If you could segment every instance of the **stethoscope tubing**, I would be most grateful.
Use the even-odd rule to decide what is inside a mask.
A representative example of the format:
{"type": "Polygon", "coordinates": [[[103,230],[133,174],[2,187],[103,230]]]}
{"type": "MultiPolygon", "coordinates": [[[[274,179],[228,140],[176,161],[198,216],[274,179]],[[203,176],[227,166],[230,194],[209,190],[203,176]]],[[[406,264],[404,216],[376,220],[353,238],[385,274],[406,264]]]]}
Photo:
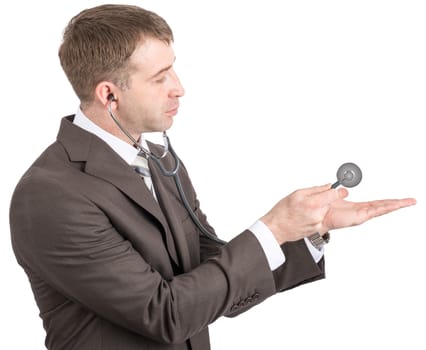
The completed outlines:
{"type": "Polygon", "coordinates": [[[111,107],[112,100],[110,100],[107,107],[108,112],[115,123],[126,136],[131,140],[133,144],[147,159],[151,159],[159,169],[162,175],[166,177],[171,177],[173,178],[181,200],[192,220],[199,230],[202,235],[211,240],[221,245],[228,243],[220,239],[213,233],[211,232],[202,224],[192,208],[186,196],[179,176],[180,160],[173,148],[165,131],[163,131],[164,150],[161,156],[157,156],[151,151],[146,149],[135,140],[130,134],[121,124],[115,116],[111,107]],[[174,162],[174,168],[167,170],[161,160],[170,153],[174,162]]]}

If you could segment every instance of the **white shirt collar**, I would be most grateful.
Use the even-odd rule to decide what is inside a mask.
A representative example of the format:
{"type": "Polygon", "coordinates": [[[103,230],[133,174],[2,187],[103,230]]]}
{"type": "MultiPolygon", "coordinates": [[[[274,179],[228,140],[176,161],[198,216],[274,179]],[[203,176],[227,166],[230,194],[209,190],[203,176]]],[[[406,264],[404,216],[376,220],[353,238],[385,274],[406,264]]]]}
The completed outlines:
{"type": "MultiPolygon", "coordinates": [[[[79,109],[76,111],[73,123],[78,126],[87,131],[97,136],[105,142],[122,158],[129,164],[132,164],[136,157],[139,152],[135,147],[128,143],[109,133],[103,129],[98,126],[93,122],[79,109]]],[[[141,136],[142,145],[147,148],[146,140],[141,136]]]]}

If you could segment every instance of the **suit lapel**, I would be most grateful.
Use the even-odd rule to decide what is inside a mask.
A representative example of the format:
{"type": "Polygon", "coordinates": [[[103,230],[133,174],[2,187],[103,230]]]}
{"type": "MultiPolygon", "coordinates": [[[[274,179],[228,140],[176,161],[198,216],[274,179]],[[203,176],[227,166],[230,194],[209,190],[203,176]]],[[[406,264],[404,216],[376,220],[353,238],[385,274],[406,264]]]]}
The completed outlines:
{"type": "Polygon", "coordinates": [[[58,141],[62,143],[69,155],[71,161],[86,162],[85,169],[86,173],[90,174],[106,181],[118,188],[136,203],[147,211],[160,223],[163,228],[168,251],[175,264],[179,266],[179,262],[174,241],[166,218],[163,214],[162,210],[149,191],[147,187],[143,185],[142,180],[138,174],[102,140],[88,132],[74,125],[68,118],[64,118],[61,124],[61,128],[58,135],[58,141]]]}

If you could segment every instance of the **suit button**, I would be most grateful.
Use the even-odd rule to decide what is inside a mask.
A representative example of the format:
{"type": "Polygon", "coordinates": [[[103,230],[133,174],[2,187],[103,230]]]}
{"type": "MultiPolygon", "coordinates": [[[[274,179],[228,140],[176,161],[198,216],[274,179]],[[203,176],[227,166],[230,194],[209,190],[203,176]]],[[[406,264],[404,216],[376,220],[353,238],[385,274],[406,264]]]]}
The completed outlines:
{"type": "Polygon", "coordinates": [[[231,312],[236,311],[238,309],[238,305],[236,304],[234,304],[231,308],[231,312]]]}
{"type": "Polygon", "coordinates": [[[259,299],[260,295],[259,293],[256,293],[252,296],[254,300],[259,299]]]}

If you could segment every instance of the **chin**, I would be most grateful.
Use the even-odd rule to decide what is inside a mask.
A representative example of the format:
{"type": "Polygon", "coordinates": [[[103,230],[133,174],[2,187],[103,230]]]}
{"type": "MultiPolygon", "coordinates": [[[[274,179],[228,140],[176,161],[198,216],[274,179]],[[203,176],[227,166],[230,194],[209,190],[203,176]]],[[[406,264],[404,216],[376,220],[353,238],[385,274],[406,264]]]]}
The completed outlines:
{"type": "Polygon", "coordinates": [[[163,128],[161,131],[165,131],[170,129],[172,127],[173,123],[173,119],[172,117],[170,118],[164,123],[163,128]]]}

